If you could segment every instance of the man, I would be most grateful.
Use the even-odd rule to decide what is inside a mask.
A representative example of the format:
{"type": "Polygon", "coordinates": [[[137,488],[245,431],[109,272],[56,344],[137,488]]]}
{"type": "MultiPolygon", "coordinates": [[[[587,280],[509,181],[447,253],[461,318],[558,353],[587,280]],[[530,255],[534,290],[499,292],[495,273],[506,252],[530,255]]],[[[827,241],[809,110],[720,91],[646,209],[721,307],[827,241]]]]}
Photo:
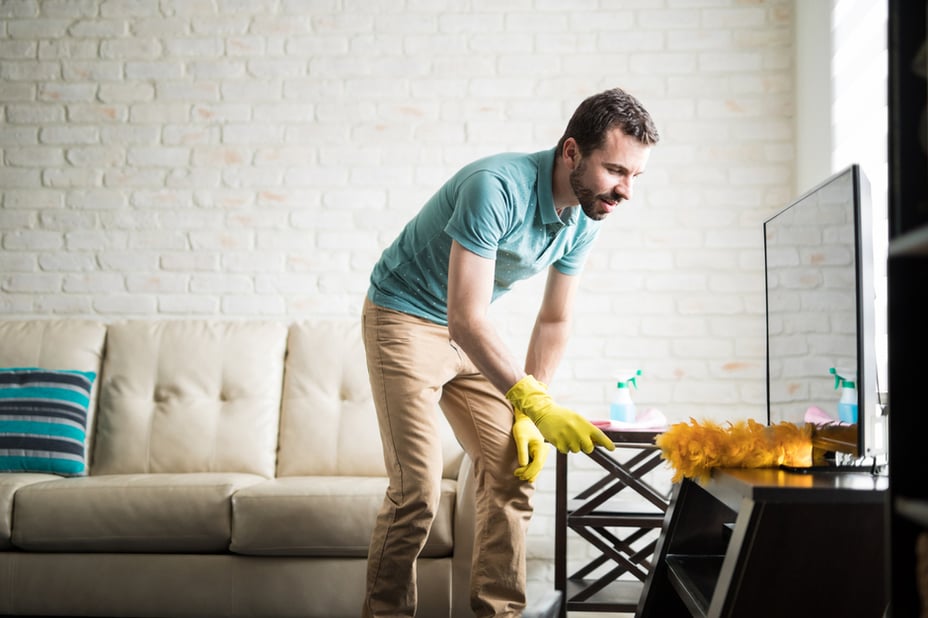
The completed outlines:
{"type": "Polygon", "coordinates": [[[563,452],[592,451],[596,444],[613,450],[612,442],[580,414],[554,403],[545,385],[553,376],[567,343],[579,273],[602,220],[632,194],[634,179],[644,171],[651,147],[660,138],[648,113],[635,98],[617,88],[592,96],[580,103],[555,149],[529,154],[503,154],[476,161],[452,176],[411,220],[375,266],[362,315],[368,366],[390,483],[370,542],[364,616],[414,616],[417,598],[415,562],[427,536],[438,505],[442,463],[436,407],[440,407],[473,463],[476,485],[476,529],[470,596],[476,616],[520,616],[525,604],[525,533],[532,511],[533,484],[547,457],[546,439],[563,452]],[[523,365],[507,348],[487,318],[488,305],[514,284],[547,268],[547,282],[523,365]]]}

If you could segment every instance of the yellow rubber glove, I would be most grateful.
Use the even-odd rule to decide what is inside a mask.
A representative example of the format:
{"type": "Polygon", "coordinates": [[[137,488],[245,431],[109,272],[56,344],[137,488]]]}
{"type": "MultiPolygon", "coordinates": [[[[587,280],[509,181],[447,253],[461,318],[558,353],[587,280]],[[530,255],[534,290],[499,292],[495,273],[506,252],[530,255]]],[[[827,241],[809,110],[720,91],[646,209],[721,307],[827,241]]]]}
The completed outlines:
{"type": "Polygon", "coordinates": [[[545,439],[553,444],[562,453],[583,451],[585,453],[591,453],[597,444],[611,451],[615,448],[614,444],[601,430],[590,423],[588,419],[577,413],[555,403],[543,386],[532,375],[527,375],[514,385],[506,394],[507,399],[511,402],[516,411],[522,412],[532,420],[545,439]]]}
{"type": "Polygon", "coordinates": [[[515,476],[524,481],[534,482],[541,471],[548,456],[549,450],[542,434],[528,416],[521,412],[514,410],[514,420],[512,429],[513,437],[517,447],[518,461],[520,466],[514,472],[515,476]]]}

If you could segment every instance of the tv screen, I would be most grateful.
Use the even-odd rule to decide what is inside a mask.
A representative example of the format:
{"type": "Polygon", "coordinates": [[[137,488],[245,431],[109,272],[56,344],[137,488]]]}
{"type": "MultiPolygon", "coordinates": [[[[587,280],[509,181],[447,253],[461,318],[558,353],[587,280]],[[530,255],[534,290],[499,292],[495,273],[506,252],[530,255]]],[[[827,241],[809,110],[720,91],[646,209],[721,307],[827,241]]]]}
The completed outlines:
{"type": "Polygon", "coordinates": [[[814,423],[816,427],[813,444],[824,451],[846,454],[853,457],[881,457],[885,452],[886,431],[878,397],[874,327],[874,303],[872,233],[869,183],[857,165],[853,165],[810,190],[764,223],[767,315],[767,376],[768,422],[814,423]]]}

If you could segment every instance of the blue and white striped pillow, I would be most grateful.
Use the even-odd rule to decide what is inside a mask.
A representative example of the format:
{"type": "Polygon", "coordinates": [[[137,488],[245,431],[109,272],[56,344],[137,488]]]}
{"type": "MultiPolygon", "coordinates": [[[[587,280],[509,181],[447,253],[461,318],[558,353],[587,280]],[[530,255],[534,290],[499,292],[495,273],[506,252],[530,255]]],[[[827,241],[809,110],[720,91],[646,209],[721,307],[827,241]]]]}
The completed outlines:
{"type": "Polygon", "coordinates": [[[0,472],[33,472],[50,473],[66,476],[78,476],[86,473],[86,438],[88,411],[92,386],[97,374],[93,372],[31,368],[0,369],[0,472]]]}

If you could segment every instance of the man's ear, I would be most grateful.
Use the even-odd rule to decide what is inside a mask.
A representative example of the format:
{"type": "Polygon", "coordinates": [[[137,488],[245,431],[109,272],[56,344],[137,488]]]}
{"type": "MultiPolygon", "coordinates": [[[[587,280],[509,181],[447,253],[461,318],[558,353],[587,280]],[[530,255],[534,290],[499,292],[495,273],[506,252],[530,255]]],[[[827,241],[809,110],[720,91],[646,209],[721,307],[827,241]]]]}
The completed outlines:
{"type": "Polygon", "coordinates": [[[568,165],[568,169],[573,170],[579,161],[581,156],[579,147],[575,139],[570,137],[564,141],[561,156],[566,164],[568,165]]]}

